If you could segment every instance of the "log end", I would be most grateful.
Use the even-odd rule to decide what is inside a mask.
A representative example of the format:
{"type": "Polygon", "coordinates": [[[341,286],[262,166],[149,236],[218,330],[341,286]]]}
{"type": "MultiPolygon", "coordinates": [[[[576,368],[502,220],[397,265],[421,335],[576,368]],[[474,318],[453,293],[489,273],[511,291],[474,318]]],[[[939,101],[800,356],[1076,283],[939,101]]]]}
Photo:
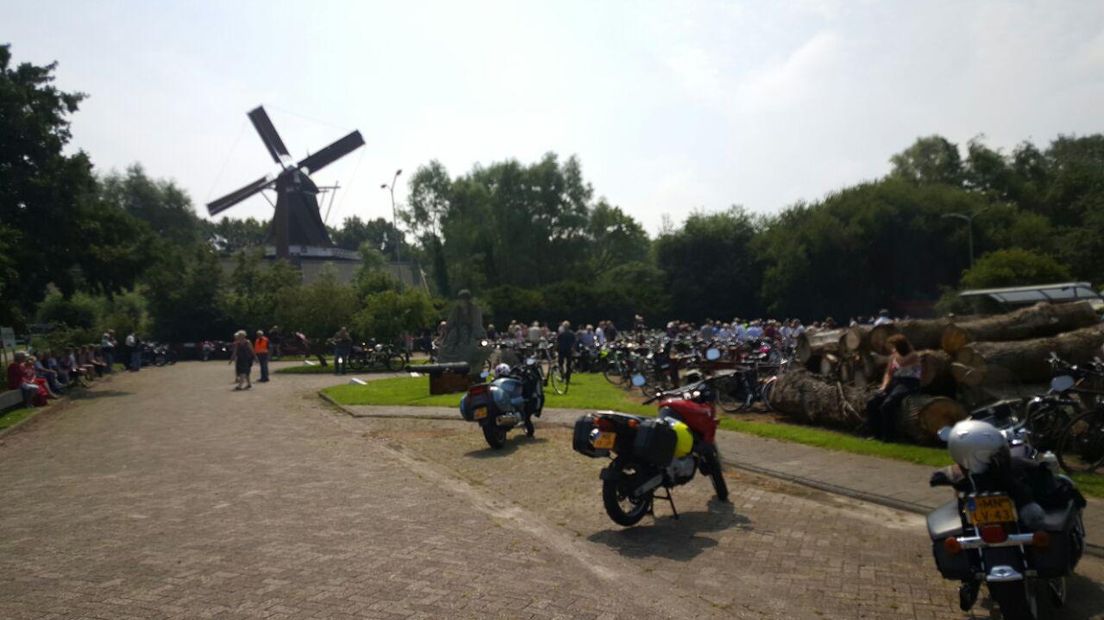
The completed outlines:
{"type": "Polygon", "coordinates": [[[941,349],[950,355],[954,355],[970,342],[969,332],[956,325],[949,325],[944,329],[941,339],[941,349]]]}

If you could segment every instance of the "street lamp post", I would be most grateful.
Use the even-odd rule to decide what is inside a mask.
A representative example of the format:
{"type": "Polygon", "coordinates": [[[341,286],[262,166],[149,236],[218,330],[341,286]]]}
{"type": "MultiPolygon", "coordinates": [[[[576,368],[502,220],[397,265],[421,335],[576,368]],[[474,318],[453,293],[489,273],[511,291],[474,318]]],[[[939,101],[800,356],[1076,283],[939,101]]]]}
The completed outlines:
{"type": "Polygon", "coordinates": [[[395,184],[398,178],[402,174],[402,169],[397,169],[390,184],[386,183],[381,184],[381,189],[389,189],[391,201],[393,220],[393,231],[395,239],[394,246],[396,267],[399,272],[399,279],[400,289],[403,286],[401,268],[399,264],[400,256],[400,243],[401,239],[397,227],[397,214],[394,193],[395,184]]]}
{"type": "Polygon", "coordinates": [[[968,231],[968,243],[970,263],[970,267],[972,268],[974,264],[974,251],[973,234],[972,221],[974,216],[972,214],[952,213],[948,213],[941,216],[943,219],[950,218],[963,220],[967,223],[968,231]]]}

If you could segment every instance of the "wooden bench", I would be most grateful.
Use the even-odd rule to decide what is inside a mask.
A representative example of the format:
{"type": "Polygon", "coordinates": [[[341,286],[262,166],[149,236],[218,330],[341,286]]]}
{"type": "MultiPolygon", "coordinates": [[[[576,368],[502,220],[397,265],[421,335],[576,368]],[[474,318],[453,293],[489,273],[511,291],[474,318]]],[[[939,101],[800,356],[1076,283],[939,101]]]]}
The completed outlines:
{"type": "Polygon", "coordinates": [[[11,408],[23,405],[23,397],[20,390],[7,390],[0,392],[0,411],[5,411],[11,408]]]}

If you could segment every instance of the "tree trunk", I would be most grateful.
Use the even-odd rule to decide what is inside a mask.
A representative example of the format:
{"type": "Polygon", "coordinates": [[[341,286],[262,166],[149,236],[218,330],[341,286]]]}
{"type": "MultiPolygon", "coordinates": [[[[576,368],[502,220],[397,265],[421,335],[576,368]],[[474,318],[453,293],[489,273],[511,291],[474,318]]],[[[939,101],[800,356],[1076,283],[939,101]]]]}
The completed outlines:
{"type": "Polygon", "coordinates": [[[1050,353],[1054,352],[1065,361],[1076,364],[1085,363],[1101,353],[1100,347],[1104,342],[1104,328],[1099,324],[1051,337],[1003,342],[975,342],[962,347],[955,355],[952,371],[959,382],[969,385],[1015,383],[1045,383],[1051,378],[1051,368],[1047,361],[1050,353]]]}
{"type": "Polygon", "coordinates": [[[1051,336],[1099,323],[1099,318],[1088,301],[1071,303],[1053,304],[1044,302],[1012,312],[964,322],[960,321],[946,327],[941,337],[941,348],[952,356],[972,341],[1008,341],[1051,336]]]}
{"type": "Polygon", "coordinates": [[[942,396],[934,396],[926,394],[913,394],[904,399],[898,417],[897,429],[899,436],[905,436],[920,444],[933,444],[937,442],[937,433],[943,426],[951,426],[967,417],[967,412],[963,406],[953,399],[942,396]]]}
{"type": "Polygon", "coordinates": [[[872,327],[860,325],[850,327],[846,330],[841,338],[840,347],[841,351],[852,353],[861,353],[869,350],[869,337],[872,327]]]}
{"type": "Polygon", "coordinates": [[[770,404],[775,410],[793,417],[799,421],[824,426],[847,429],[857,429],[865,420],[865,407],[872,390],[862,390],[833,382],[829,383],[815,374],[799,368],[790,371],[779,376],[770,394],[770,404]]]}
{"type": "Polygon", "coordinates": [[[796,340],[796,356],[799,362],[805,364],[815,355],[822,355],[826,353],[838,353],[840,339],[843,334],[843,330],[831,330],[805,331],[796,340]]]}
{"type": "MultiPolygon", "coordinates": [[[[860,389],[826,381],[814,374],[800,369],[796,369],[779,377],[770,395],[770,404],[775,410],[788,415],[801,422],[848,430],[855,430],[864,423],[866,406],[875,389],[860,389]]],[[[922,443],[933,443],[938,430],[946,425],[951,425],[966,417],[966,410],[953,399],[925,394],[914,394],[904,399],[898,419],[898,435],[922,443]]]]}

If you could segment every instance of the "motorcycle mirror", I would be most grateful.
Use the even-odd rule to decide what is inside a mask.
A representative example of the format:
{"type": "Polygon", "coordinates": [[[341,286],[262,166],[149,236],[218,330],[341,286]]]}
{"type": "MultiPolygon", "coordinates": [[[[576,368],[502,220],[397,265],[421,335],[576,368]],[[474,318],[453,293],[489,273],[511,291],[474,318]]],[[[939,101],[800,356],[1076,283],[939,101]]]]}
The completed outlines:
{"type": "Polygon", "coordinates": [[[952,430],[952,426],[943,426],[937,433],[937,435],[940,440],[945,443],[948,441],[952,430]]]}
{"type": "Polygon", "coordinates": [[[1073,377],[1066,375],[1060,375],[1052,379],[1050,386],[1051,391],[1056,392],[1065,392],[1073,387],[1075,383],[1073,377]]]}
{"type": "Polygon", "coordinates": [[[641,387],[646,384],[646,380],[644,376],[640,374],[634,374],[631,379],[631,382],[634,387],[641,387]]]}
{"type": "Polygon", "coordinates": [[[526,365],[531,366],[535,365],[536,363],[536,358],[532,357],[527,357],[525,360],[526,365]]]}
{"type": "Polygon", "coordinates": [[[714,361],[718,360],[721,356],[720,351],[716,348],[709,348],[706,352],[706,359],[709,361],[714,361]]]}

